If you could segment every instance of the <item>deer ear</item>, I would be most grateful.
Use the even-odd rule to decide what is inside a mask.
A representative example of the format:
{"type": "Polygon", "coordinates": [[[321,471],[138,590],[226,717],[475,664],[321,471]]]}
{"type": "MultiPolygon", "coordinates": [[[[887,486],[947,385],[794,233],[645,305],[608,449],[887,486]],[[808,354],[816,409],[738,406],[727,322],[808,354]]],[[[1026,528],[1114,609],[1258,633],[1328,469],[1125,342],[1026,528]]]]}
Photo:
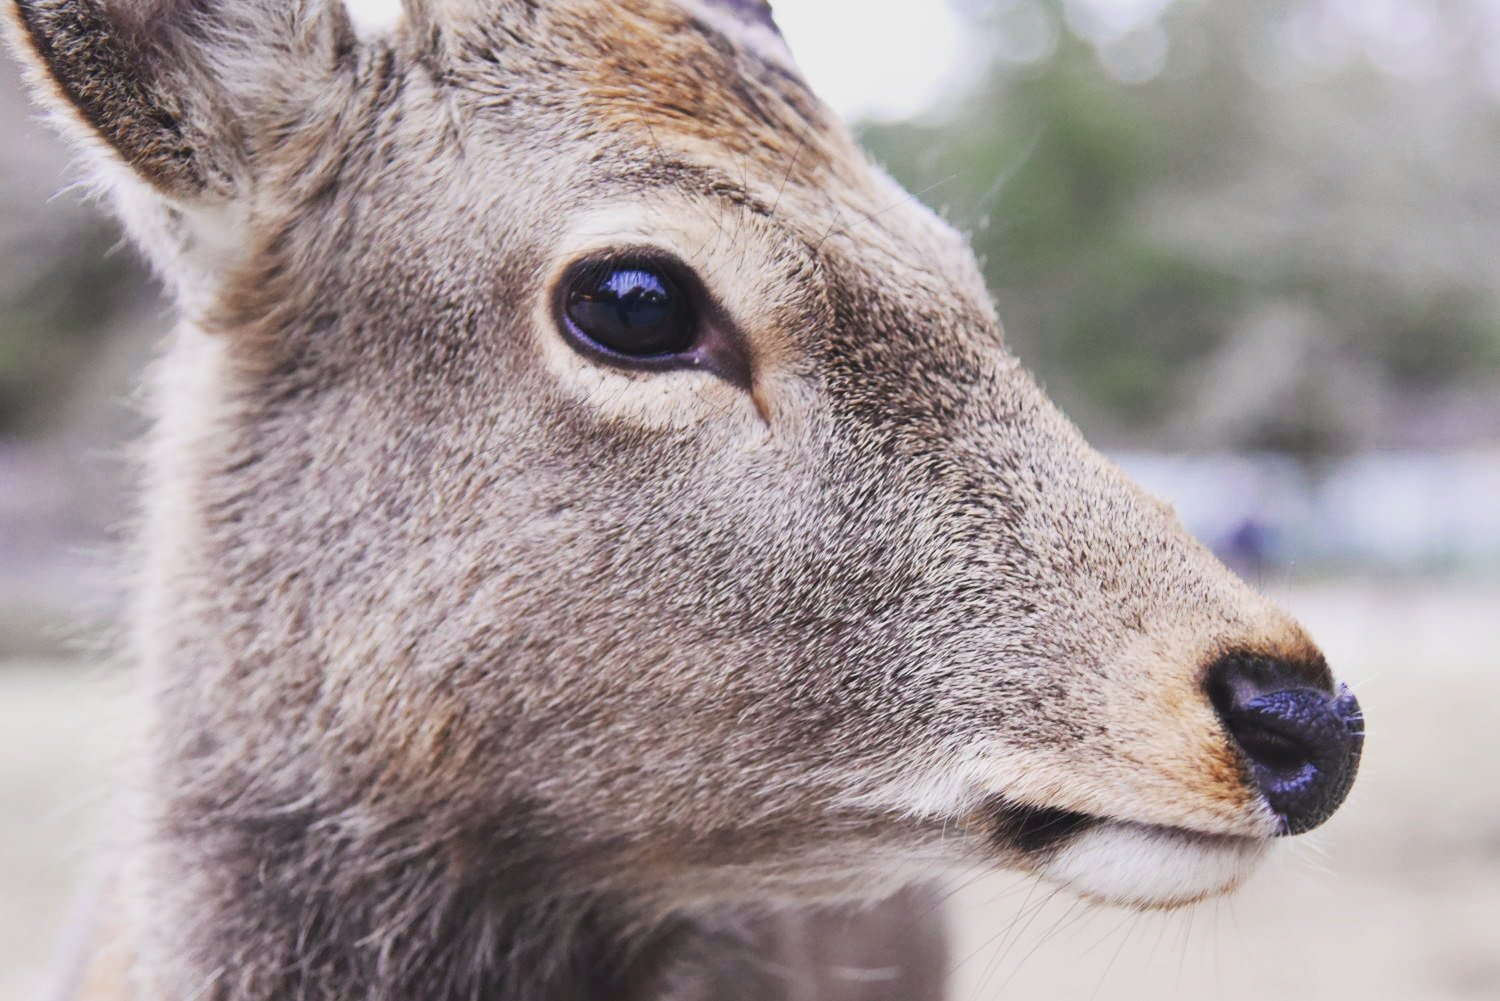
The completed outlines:
{"type": "Polygon", "coordinates": [[[796,72],[795,65],[773,17],[771,4],[765,0],[678,0],[684,7],[701,12],[722,34],[765,59],[796,72]]]}
{"type": "Polygon", "coordinates": [[[703,0],[706,6],[717,9],[728,15],[736,18],[746,25],[770,29],[773,33],[777,31],[770,3],[765,0],[703,0]]]}
{"type": "Polygon", "coordinates": [[[340,0],[286,0],[282,2],[177,0],[0,0],[6,5],[13,43],[35,86],[84,142],[126,165],[161,193],[178,198],[228,196],[248,170],[256,120],[298,100],[297,90],[328,74],[353,47],[354,35],[340,0]]]}

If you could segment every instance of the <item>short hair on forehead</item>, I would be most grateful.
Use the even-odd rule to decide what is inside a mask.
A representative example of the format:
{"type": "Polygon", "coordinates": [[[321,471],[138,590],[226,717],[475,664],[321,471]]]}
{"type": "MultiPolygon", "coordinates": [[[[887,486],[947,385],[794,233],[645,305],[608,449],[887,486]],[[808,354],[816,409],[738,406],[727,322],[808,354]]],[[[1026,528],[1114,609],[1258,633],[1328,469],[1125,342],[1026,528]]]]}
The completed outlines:
{"type": "Polygon", "coordinates": [[[640,190],[662,189],[687,190],[749,209],[756,214],[769,217],[775,214],[773,206],[753,193],[745,182],[716,167],[675,158],[667,150],[662,150],[660,157],[653,156],[647,160],[632,162],[617,175],[620,180],[637,185],[640,190]]]}

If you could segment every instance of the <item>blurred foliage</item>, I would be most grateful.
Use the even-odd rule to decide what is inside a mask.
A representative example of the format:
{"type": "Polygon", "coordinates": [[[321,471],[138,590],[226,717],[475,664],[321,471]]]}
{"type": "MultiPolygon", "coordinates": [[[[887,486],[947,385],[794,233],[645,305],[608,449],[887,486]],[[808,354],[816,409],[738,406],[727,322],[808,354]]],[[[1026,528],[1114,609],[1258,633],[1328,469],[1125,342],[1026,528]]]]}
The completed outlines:
{"type": "Polygon", "coordinates": [[[1150,140],[1140,129],[1141,112],[1122,88],[1102,80],[1083,44],[1071,38],[1039,72],[1017,79],[998,74],[981,96],[947,122],[868,126],[863,134],[867,147],[896,175],[917,190],[927,189],[961,224],[966,216],[974,222],[974,237],[1020,353],[1046,378],[1059,377],[1094,407],[1132,423],[1165,417],[1175,374],[1161,359],[1190,360],[1210,350],[1224,333],[1241,290],[1232,278],[1143,236],[1130,212],[1152,182],[1150,140]]]}
{"type": "MultiPolygon", "coordinates": [[[[1003,0],[961,5],[993,54],[977,87],[923,121],[865,124],[862,140],[895,176],[972,234],[1015,348],[1064,406],[1105,442],[1166,435],[1185,447],[1280,447],[1313,454],[1380,443],[1402,402],[1478,385],[1500,400],[1500,309],[1493,256],[1462,257],[1445,228],[1473,191],[1447,190],[1448,172],[1459,157],[1471,160],[1478,183],[1500,205],[1500,174],[1486,184],[1477,165],[1489,162],[1500,115],[1478,76],[1450,67],[1431,79],[1414,80],[1345,50],[1381,25],[1337,19],[1358,8],[1317,0],[1109,4],[1106,0],[1003,0]],[[1250,329],[1303,359],[1280,372],[1229,362],[1250,329]],[[1210,401],[1221,387],[1246,399],[1241,420],[1196,421],[1195,401],[1210,401]],[[1290,302],[1312,319],[1311,329],[1281,330],[1259,319],[1290,302]],[[1317,33],[1344,46],[1340,61],[1317,62],[1317,33]],[[1122,8],[1146,11],[1133,22],[1109,19],[1122,8]],[[1344,408],[1340,392],[1364,402],[1344,408]]],[[[1469,29],[1455,6],[1407,2],[1447,19],[1428,23],[1431,46],[1460,37],[1469,29]]]]}
{"type": "Polygon", "coordinates": [[[1384,359],[1394,379],[1405,385],[1431,390],[1500,367],[1500,321],[1492,305],[1471,289],[1441,289],[1427,296],[1393,303],[1380,312],[1385,323],[1369,322],[1367,329],[1377,341],[1366,348],[1384,359]]]}
{"type": "Polygon", "coordinates": [[[142,299],[143,270],[127,251],[107,252],[120,241],[117,230],[99,221],[87,221],[67,233],[30,269],[14,269],[5,292],[5,309],[0,312],[0,435],[17,435],[38,430],[103,349],[121,312],[142,299]]]}

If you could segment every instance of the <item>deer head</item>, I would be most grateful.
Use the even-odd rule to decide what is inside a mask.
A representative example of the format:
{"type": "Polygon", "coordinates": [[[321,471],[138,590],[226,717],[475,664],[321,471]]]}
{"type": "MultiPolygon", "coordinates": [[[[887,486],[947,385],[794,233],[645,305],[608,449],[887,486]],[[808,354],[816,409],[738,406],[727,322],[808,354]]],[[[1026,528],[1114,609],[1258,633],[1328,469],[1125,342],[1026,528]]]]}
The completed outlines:
{"type": "Polygon", "coordinates": [[[154,698],[151,837],[201,861],[176,885],[156,866],[159,894],[185,912],[255,894],[272,845],[320,874],[351,858],[440,857],[442,873],[524,897],[605,890],[667,911],[708,901],[874,897],[912,878],[914,863],[987,861],[1038,873],[1092,898],[1148,907],[1188,902],[1235,886],[1275,836],[1315,826],[1343,799],[1358,759],[1357,713],[1300,627],[1221,566],[1157,503],[1086,445],[1008,352],[966,241],[882,174],[804,84],[762,4],[751,0],[411,0],[400,28],[360,38],[337,2],[8,0],[22,58],[174,293],[183,317],[157,374],[136,636],[154,698]]]}

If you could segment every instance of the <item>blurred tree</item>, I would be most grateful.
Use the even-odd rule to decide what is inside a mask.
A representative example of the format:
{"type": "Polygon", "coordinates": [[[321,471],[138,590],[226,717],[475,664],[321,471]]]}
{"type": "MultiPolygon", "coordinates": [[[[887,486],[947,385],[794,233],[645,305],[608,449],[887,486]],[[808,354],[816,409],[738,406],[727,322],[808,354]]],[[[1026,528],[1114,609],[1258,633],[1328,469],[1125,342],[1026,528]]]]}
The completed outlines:
{"type": "Polygon", "coordinates": [[[55,414],[81,375],[99,357],[107,337],[114,336],[121,314],[138,306],[143,297],[144,271],[130,253],[106,253],[120,240],[117,230],[95,217],[83,217],[77,229],[30,235],[30,252],[6,254],[8,259],[27,258],[30,268],[13,268],[0,285],[0,411],[0,436],[18,436],[41,429],[55,414]]]}
{"type": "Polygon", "coordinates": [[[998,0],[959,5],[991,42],[992,62],[979,87],[918,122],[868,124],[862,138],[890,171],[972,233],[1017,351],[1096,437],[1119,444],[1144,435],[1190,447],[1281,447],[1316,455],[1394,438],[1413,401],[1480,386],[1495,391],[1496,406],[1470,429],[1474,436],[1500,431],[1500,225],[1477,225],[1475,207],[1500,204],[1500,176],[1488,168],[1500,121],[1485,82],[1500,48],[1500,17],[1483,22],[1485,4],[1422,2],[1366,8],[1324,0],[1110,3],[1105,0],[998,0]],[[1435,54],[1430,76],[1416,72],[1425,46],[1435,54]],[[1221,412],[1224,398],[1240,401],[1232,420],[1221,412]]]}

